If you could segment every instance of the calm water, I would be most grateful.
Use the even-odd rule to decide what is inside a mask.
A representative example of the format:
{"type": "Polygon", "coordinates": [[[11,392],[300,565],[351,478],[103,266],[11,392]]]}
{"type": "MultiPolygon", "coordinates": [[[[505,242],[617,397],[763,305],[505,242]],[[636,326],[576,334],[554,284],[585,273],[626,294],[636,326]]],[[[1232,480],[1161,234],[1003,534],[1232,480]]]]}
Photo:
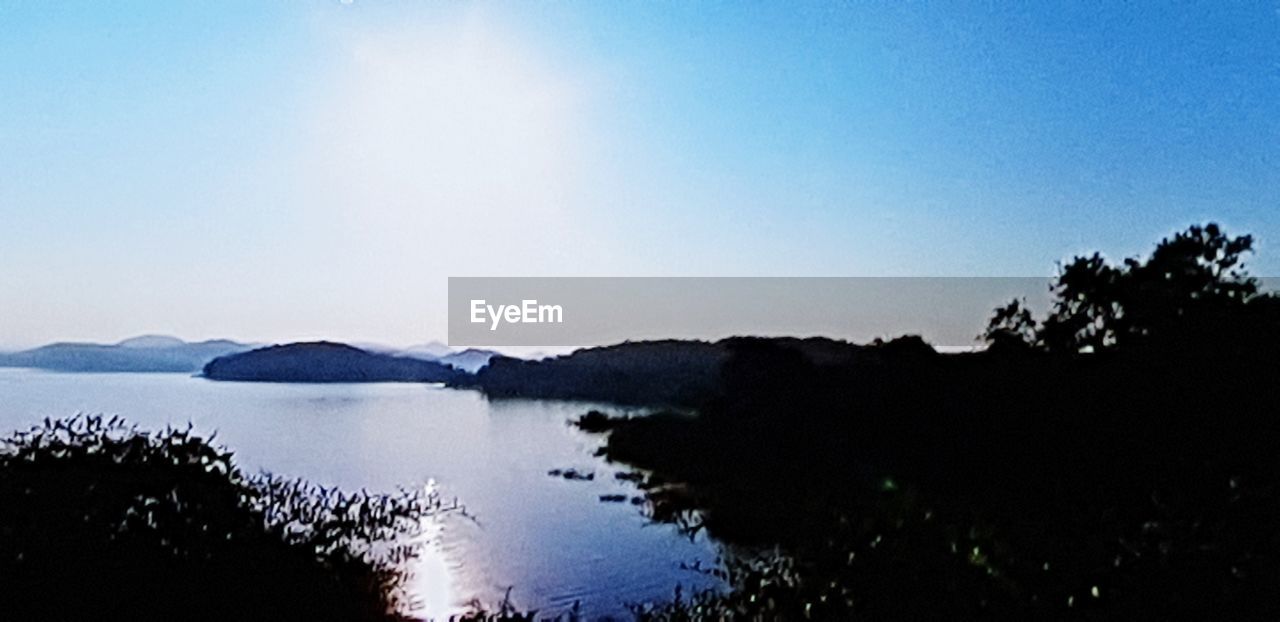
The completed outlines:
{"type": "Polygon", "coordinates": [[[635,506],[598,502],[601,494],[635,492],[631,485],[614,479],[615,468],[592,456],[600,441],[565,424],[566,420],[585,411],[591,405],[550,401],[488,401],[477,393],[410,384],[303,385],[213,382],[178,374],[69,374],[0,368],[0,434],[26,428],[46,417],[65,417],[79,412],[117,414],[147,429],[190,422],[200,431],[217,433],[217,441],[234,450],[242,469],[305,478],[320,484],[377,490],[435,485],[446,500],[456,496],[477,519],[447,518],[415,570],[411,590],[423,605],[414,615],[441,618],[458,611],[474,596],[493,604],[510,585],[515,603],[550,613],[567,608],[579,599],[589,616],[624,615],[623,602],[668,599],[677,583],[687,588],[712,585],[707,577],[680,568],[682,563],[713,564],[716,547],[703,539],[691,543],[668,526],[650,525],[635,506]],[[596,481],[567,481],[546,475],[549,469],[569,467],[596,472],[596,481]]]}

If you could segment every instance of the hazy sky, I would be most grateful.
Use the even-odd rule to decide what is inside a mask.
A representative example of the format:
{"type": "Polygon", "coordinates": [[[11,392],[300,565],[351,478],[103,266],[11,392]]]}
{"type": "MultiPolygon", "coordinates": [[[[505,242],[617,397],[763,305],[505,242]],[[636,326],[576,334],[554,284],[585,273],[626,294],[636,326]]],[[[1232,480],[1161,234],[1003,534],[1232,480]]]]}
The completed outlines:
{"type": "Polygon", "coordinates": [[[660,2],[406,3],[375,1],[71,3],[0,1],[0,346],[24,346],[61,339],[114,340],[144,332],[271,341],[324,337],[405,344],[443,337],[447,275],[1047,275],[1060,257],[1097,248],[1113,256],[1140,253],[1173,229],[1210,218],[1262,239],[1254,272],[1280,275],[1280,6],[1276,2],[1124,3],[885,4],[660,2]]]}

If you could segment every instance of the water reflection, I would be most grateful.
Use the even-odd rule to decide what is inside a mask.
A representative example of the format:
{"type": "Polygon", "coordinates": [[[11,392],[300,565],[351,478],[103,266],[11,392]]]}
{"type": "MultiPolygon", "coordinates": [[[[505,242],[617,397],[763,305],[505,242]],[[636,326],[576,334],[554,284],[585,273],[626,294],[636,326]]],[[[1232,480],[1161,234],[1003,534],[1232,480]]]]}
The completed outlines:
{"type": "MultiPolygon", "coordinates": [[[[422,518],[421,532],[416,541],[421,547],[419,557],[415,559],[409,571],[407,589],[410,595],[410,615],[432,620],[445,620],[459,611],[458,603],[464,599],[456,592],[456,582],[453,570],[441,543],[444,515],[433,515],[422,518]]],[[[422,489],[427,498],[438,495],[438,485],[434,479],[430,479],[422,489]]]]}

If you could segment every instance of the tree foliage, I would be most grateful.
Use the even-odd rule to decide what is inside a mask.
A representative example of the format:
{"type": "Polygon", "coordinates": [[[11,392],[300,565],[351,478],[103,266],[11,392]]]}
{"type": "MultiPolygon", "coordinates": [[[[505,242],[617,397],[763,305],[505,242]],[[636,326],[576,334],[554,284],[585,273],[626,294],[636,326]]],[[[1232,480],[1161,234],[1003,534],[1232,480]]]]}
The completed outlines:
{"type": "Polygon", "coordinates": [[[1258,282],[1244,270],[1243,259],[1253,248],[1253,236],[1229,236],[1217,224],[1196,225],[1161,241],[1146,261],[1128,257],[1118,265],[1110,263],[1099,253],[1077,257],[1062,267],[1051,288],[1053,306],[1048,316],[1037,324],[1024,302],[1016,300],[996,310],[982,337],[993,347],[1006,348],[1014,346],[1057,352],[1100,351],[1155,338],[1175,336],[1181,328],[1217,322],[1225,315],[1243,309],[1258,297],[1258,282]]]}

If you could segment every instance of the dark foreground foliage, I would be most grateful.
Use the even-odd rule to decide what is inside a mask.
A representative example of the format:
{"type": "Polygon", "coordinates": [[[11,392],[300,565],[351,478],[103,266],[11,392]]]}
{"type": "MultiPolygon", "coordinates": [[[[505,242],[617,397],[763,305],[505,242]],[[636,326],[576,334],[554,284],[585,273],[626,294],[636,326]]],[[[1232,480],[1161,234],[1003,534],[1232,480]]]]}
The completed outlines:
{"type": "Polygon", "coordinates": [[[424,516],[438,507],[432,500],[407,492],[391,496],[360,493],[349,494],[265,475],[248,477],[235,466],[231,455],[188,430],[170,429],[155,434],[143,433],[114,418],[79,416],[68,420],[50,421],[0,442],[0,618],[16,620],[57,619],[388,620],[406,605],[398,592],[400,564],[415,553],[405,538],[414,534],[424,516]]]}
{"type": "Polygon", "coordinates": [[[1055,309],[1042,323],[1009,308],[992,325],[1001,346],[982,353],[940,355],[903,341],[881,345],[885,355],[823,365],[767,340],[737,339],[723,367],[723,394],[694,417],[651,417],[616,422],[607,442],[607,456],[659,473],[665,482],[646,484],[654,516],[742,544],[780,547],[784,554],[731,565],[726,571],[733,593],[695,595],[639,612],[654,620],[957,619],[1280,619],[1280,346],[1280,303],[1259,293],[1237,263],[1250,242],[1205,226],[1164,241],[1152,258],[1112,267],[1089,258],[1070,265],[1055,287],[1055,309]]]}

